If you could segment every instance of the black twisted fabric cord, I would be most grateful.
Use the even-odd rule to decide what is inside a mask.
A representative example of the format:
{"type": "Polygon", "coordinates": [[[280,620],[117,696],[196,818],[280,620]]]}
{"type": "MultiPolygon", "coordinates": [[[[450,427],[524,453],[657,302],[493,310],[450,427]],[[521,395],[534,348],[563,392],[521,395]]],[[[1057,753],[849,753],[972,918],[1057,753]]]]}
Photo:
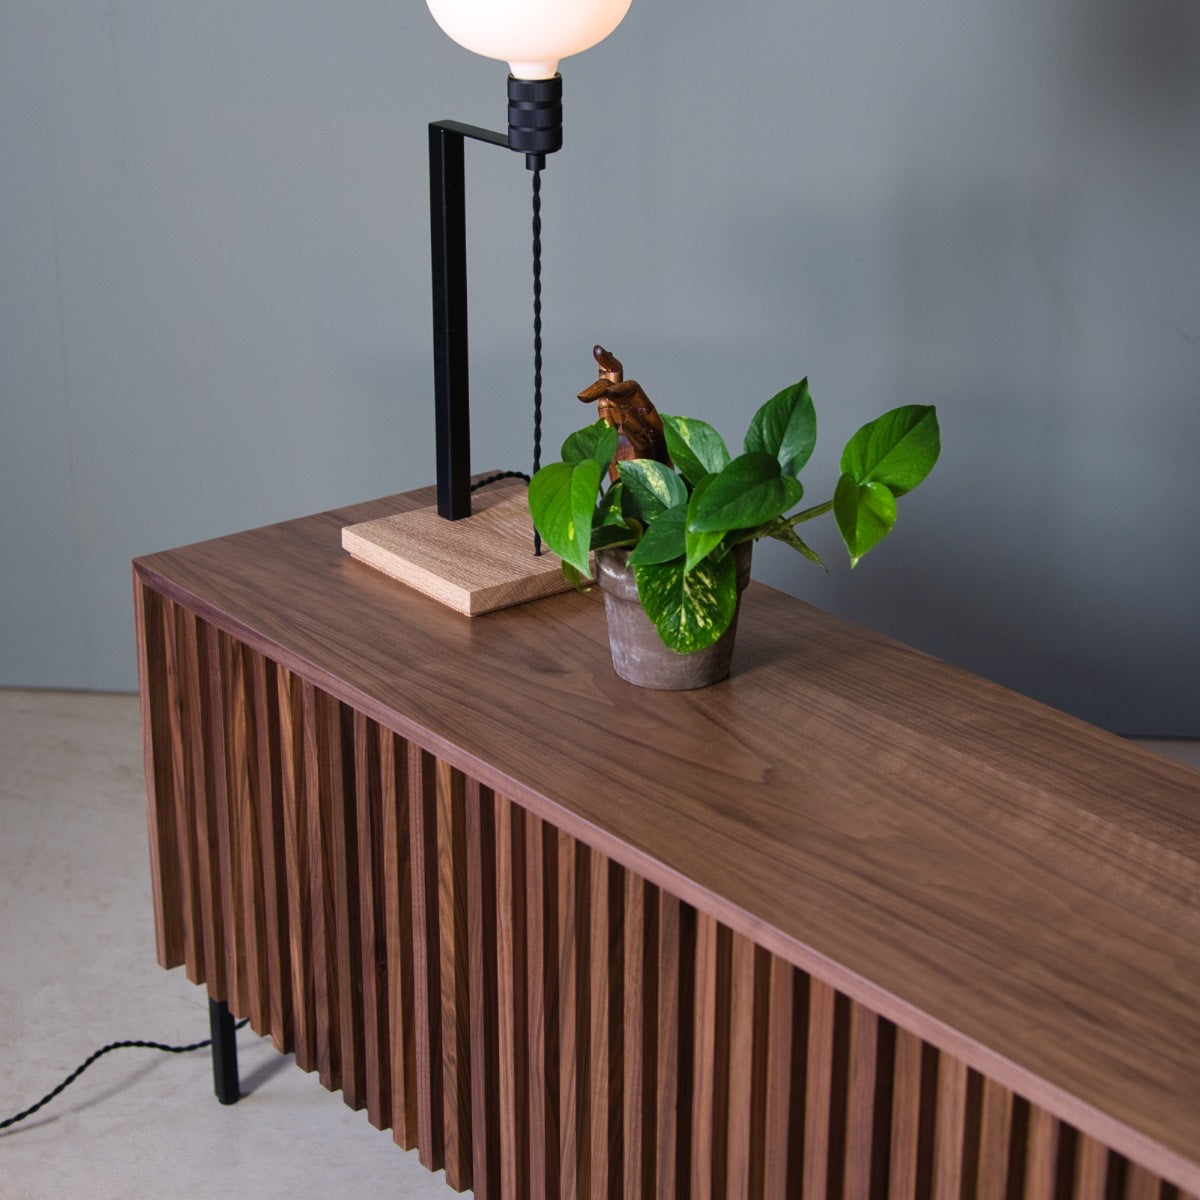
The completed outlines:
{"type": "MultiPolygon", "coordinates": [[[[540,469],[542,408],[542,352],[541,213],[541,170],[534,170],[532,184],[532,251],[533,275],[534,384],[533,474],[540,469]]],[[[534,542],[534,556],[541,556],[541,537],[535,529],[534,542]]]]}
{"type": "MultiPolygon", "coordinates": [[[[132,1048],[151,1049],[175,1054],[188,1053],[211,1046],[211,1038],[188,1045],[174,1046],[148,1041],[133,1040],[113,1042],[96,1051],[55,1088],[40,1100],[20,1113],[0,1121],[0,1131],[25,1119],[35,1113],[59,1095],[96,1061],[102,1056],[117,1049],[132,1048]]],[[[239,1029],[247,1024],[247,1020],[243,1020],[234,1027],[239,1029]]]]}
{"type": "MultiPolygon", "coordinates": [[[[532,185],[532,226],[534,369],[533,452],[532,475],[540,469],[542,420],[542,341],[541,224],[541,170],[534,170],[532,185]]],[[[506,478],[519,478],[529,482],[531,475],[516,471],[504,471],[489,476],[471,485],[472,492],[506,478]]],[[[534,554],[539,557],[543,551],[540,535],[535,528],[534,535],[534,554]]]]}
{"type": "Polygon", "coordinates": [[[480,489],[505,479],[512,478],[518,478],[528,483],[531,475],[518,471],[503,471],[488,476],[471,484],[470,489],[472,493],[480,489]]]}

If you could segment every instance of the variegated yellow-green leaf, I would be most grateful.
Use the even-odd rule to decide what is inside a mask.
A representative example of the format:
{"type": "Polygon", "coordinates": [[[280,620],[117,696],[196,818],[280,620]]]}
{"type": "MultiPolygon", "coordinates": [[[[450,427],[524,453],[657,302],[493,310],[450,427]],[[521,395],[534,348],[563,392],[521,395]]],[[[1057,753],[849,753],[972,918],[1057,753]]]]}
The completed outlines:
{"type": "Polygon", "coordinates": [[[687,497],[686,485],[672,469],[656,461],[645,458],[619,462],[618,466],[624,491],[626,511],[645,522],[649,522],[661,512],[686,501],[687,497]]]}
{"type": "Polygon", "coordinates": [[[693,571],[685,571],[683,561],[635,567],[635,577],[642,606],[656,627],[664,643],[677,653],[687,653],[704,648],[716,642],[729,626],[737,607],[736,569],[731,554],[718,561],[704,559],[693,571]]]}
{"type": "Polygon", "coordinates": [[[662,414],[667,450],[678,470],[694,488],[707,475],[721,471],[730,462],[730,454],[722,437],[712,425],[698,419],[662,414]]]}
{"type": "Polygon", "coordinates": [[[619,482],[607,490],[601,497],[596,507],[593,517],[593,530],[603,525],[623,524],[625,520],[622,510],[622,501],[623,485],[619,482]]]}

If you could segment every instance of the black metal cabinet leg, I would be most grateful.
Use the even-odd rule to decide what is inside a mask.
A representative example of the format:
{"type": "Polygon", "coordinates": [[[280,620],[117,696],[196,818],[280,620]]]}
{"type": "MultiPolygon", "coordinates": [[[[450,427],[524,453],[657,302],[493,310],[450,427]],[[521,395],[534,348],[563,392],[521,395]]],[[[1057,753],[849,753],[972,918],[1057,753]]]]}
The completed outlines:
{"type": "Polygon", "coordinates": [[[225,1002],[210,1000],[209,1005],[215,1095],[221,1103],[226,1105],[236,1103],[240,1096],[236,1039],[234,1019],[225,1002]]]}

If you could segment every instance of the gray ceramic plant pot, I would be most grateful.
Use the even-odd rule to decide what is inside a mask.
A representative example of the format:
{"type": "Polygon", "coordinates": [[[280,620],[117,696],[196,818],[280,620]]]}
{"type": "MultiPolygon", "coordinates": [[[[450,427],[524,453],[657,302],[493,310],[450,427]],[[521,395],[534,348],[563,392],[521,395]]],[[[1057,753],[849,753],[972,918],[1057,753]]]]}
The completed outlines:
{"type": "Polygon", "coordinates": [[[730,673],[741,595],[749,580],[753,544],[748,542],[735,547],[733,553],[737,572],[738,606],[728,629],[712,646],[687,654],[679,654],[666,646],[640,604],[633,570],[627,565],[630,551],[625,549],[599,551],[596,556],[598,582],[604,594],[613,666],[619,677],[638,686],[660,690],[686,690],[707,686],[727,678],[730,673]]]}

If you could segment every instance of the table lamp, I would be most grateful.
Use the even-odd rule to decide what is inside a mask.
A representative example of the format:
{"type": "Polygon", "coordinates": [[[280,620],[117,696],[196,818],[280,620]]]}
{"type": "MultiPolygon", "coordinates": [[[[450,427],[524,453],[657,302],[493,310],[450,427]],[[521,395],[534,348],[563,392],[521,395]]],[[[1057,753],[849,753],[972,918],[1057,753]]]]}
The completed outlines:
{"type": "Polygon", "coordinates": [[[443,31],[466,49],[508,63],[508,131],[501,133],[453,121],[436,121],[429,126],[435,411],[436,506],[344,528],[342,545],[354,556],[470,616],[565,590],[557,559],[540,553],[521,486],[496,487],[472,505],[470,446],[464,147],[467,138],[521,152],[533,179],[534,414],[533,471],[539,466],[541,391],[540,175],[548,155],[562,146],[562,80],[557,68],[561,59],[594,46],[614,30],[627,13],[631,0],[426,0],[429,10],[443,31]]]}

